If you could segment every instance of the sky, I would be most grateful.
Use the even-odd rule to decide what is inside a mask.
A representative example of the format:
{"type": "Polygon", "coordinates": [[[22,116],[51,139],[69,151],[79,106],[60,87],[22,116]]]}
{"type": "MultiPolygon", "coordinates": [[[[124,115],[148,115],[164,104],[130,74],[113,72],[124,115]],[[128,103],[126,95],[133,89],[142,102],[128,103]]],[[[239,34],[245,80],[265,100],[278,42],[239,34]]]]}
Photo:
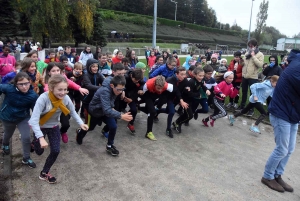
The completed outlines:
{"type": "MultiPolygon", "coordinates": [[[[268,17],[266,24],[268,26],[273,26],[281,32],[289,37],[292,37],[296,34],[300,33],[300,0],[269,0],[268,17]]],[[[249,30],[252,0],[207,0],[209,7],[212,7],[216,12],[218,20],[223,24],[229,23],[231,27],[236,19],[237,26],[240,26],[244,29],[249,30]]],[[[260,4],[264,0],[254,0],[253,3],[252,19],[251,26],[251,31],[254,31],[256,26],[256,17],[259,11],[260,4]]]]}

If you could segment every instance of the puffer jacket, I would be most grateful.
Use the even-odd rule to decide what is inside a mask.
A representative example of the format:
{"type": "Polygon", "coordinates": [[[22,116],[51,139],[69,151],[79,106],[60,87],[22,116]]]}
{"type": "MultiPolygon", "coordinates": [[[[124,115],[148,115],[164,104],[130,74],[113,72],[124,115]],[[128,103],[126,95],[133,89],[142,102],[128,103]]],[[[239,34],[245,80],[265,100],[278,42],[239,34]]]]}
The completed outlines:
{"type": "Polygon", "coordinates": [[[17,87],[11,84],[0,84],[0,94],[4,93],[6,95],[3,102],[0,112],[0,118],[2,121],[13,122],[18,122],[30,117],[30,109],[34,109],[33,108],[38,97],[37,93],[36,95],[31,85],[28,92],[24,93],[18,90],[17,87]]]}
{"type": "Polygon", "coordinates": [[[288,59],[289,65],[281,74],[280,78],[278,81],[273,94],[272,100],[270,103],[268,110],[271,114],[288,122],[294,124],[299,123],[300,119],[300,89],[299,85],[300,81],[300,50],[292,50],[289,55],[288,59]]]}
{"type": "Polygon", "coordinates": [[[103,81],[103,86],[97,90],[92,99],[89,105],[89,113],[93,116],[98,118],[101,117],[105,116],[114,118],[119,119],[121,118],[121,113],[113,109],[114,107],[114,103],[117,96],[114,94],[113,90],[110,86],[110,82],[106,81],[104,83],[103,81]]]}
{"type": "MultiPolygon", "coordinates": [[[[253,56],[252,56],[248,59],[244,59],[245,64],[244,65],[242,69],[242,77],[248,79],[258,79],[258,70],[263,66],[264,58],[264,54],[259,51],[253,56]]],[[[246,56],[250,53],[246,53],[245,58],[246,56]]]]}
{"type": "Polygon", "coordinates": [[[105,78],[101,75],[103,74],[98,73],[99,69],[99,65],[98,65],[98,69],[96,74],[92,73],[91,68],[92,64],[98,64],[98,60],[92,59],[88,59],[86,63],[86,65],[87,73],[83,75],[83,78],[82,87],[87,89],[89,90],[89,94],[82,97],[82,102],[85,104],[89,104],[93,97],[95,92],[100,88],[104,79],[105,78]]]}
{"type": "Polygon", "coordinates": [[[235,71],[234,68],[236,62],[233,58],[233,61],[232,59],[228,67],[228,71],[230,71],[234,72],[234,82],[239,83],[243,82],[242,81],[242,70],[244,63],[244,62],[242,59],[238,65],[237,69],[235,71]]]}
{"type": "Polygon", "coordinates": [[[272,96],[273,92],[274,89],[271,84],[270,80],[267,80],[261,83],[257,83],[253,84],[250,86],[250,91],[251,89],[252,94],[249,98],[249,100],[251,103],[255,103],[256,101],[254,101],[254,97],[255,95],[258,99],[258,101],[257,102],[264,103],[269,96],[273,97],[272,96]]]}
{"type": "Polygon", "coordinates": [[[165,64],[161,66],[152,73],[151,74],[149,78],[152,78],[157,76],[160,75],[164,76],[166,78],[171,77],[175,74],[176,68],[175,68],[172,70],[168,68],[167,64],[165,64]]]}

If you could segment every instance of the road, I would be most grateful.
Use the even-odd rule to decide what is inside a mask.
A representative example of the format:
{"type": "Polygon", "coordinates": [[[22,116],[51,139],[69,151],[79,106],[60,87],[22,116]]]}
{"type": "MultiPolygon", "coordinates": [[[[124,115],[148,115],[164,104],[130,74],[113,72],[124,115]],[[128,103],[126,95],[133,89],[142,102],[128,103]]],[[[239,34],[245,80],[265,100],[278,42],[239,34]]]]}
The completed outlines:
{"type": "Polygon", "coordinates": [[[153,131],[158,141],[151,141],[145,138],[146,126],[146,114],[138,113],[136,123],[136,136],[130,135],[124,122],[119,121],[115,143],[121,154],[117,157],[113,157],[105,152],[106,139],[100,135],[101,127],[97,127],[95,131],[89,133],[81,146],[77,145],[75,139],[75,131],[77,127],[73,121],[69,134],[69,144],[61,144],[61,152],[51,171],[52,175],[56,176],[59,183],[52,185],[40,180],[38,176],[49,152],[49,148],[42,156],[32,155],[32,159],[37,163],[37,168],[31,169],[20,164],[21,160],[21,149],[18,135],[13,136],[13,184],[12,200],[45,200],[49,201],[60,200],[80,201],[120,200],[130,201],[139,200],[180,201],[185,200],[194,201],[218,200],[239,201],[243,200],[264,201],[300,200],[300,176],[299,172],[300,162],[299,158],[300,152],[298,145],[287,166],[286,173],[283,177],[288,183],[294,187],[294,193],[280,193],[270,190],[260,182],[266,161],[275,146],[272,127],[268,125],[261,125],[262,134],[257,136],[248,130],[253,120],[240,117],[232,128],[229,124],[228,120],[224,118],[217,120],[213,128],[203,127],[200,123],[200,119],[208,115],[199,115],[198,121],[192,120],[189,127],[183,126],[181,135],[174,132],[175,138],[171,139],[165,135],[166,115],[160,115],[160,121],[154,125],[153,131]]]}

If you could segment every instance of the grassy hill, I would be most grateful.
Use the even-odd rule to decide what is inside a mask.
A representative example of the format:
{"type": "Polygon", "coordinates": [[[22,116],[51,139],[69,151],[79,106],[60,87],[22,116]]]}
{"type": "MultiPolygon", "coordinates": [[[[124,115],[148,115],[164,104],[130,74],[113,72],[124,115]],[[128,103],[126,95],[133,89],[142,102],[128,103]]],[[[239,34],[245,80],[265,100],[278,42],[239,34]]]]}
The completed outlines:
{"type": "MultiPolygon", "coordinates": [[[[240,38],[236,32],[216,29],[193,24],[186,23],[167,19],[159,18],[157,28],[157,42],[180,43],[201,43],[214,45],[218,44],[223,45],[232,45],[236,46],[245,45],[245,41],[240,38]]],[[[104,10],[102,15],[104,20],[103,27],[108,36],[111,31],[116,31],[119,33],[130,34],[134,33],[135,36],[132,42],[150,42],[152,39],[152,17],[148,16],[109,10],[104,10]]],[[[114,39],[109,39],[109,41],[114,41],[114,39]]]]}

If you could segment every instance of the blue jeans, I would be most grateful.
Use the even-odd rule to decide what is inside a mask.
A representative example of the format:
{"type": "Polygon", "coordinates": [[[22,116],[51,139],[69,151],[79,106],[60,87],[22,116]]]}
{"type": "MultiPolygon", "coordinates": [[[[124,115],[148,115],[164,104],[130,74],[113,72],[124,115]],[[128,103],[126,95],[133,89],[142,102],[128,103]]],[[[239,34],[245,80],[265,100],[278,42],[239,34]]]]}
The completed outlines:
{"type": "Polygon", "coordinates": [[[114,144],[114,140],[117,128],[117,123],[115,119],[111,117],[104,116],[103,119],[103,121],[109,129],[108,142],[107,144],[109,145],[113,145],[114,144]]]}
{"type": "Polygon", "coordinates": [[[276,146],[268,160],[266,164],[264,173],[263,177],[266,179],[271,180],[278,177],[279,175],[283,175],[285,167],[288,161],[291,154],[294,150],[295,148],[297,132],[298,128],[298,124],[293,124],[274,116],[270,114],[270,121],[274,129],[274,131],[276,146]]]}

